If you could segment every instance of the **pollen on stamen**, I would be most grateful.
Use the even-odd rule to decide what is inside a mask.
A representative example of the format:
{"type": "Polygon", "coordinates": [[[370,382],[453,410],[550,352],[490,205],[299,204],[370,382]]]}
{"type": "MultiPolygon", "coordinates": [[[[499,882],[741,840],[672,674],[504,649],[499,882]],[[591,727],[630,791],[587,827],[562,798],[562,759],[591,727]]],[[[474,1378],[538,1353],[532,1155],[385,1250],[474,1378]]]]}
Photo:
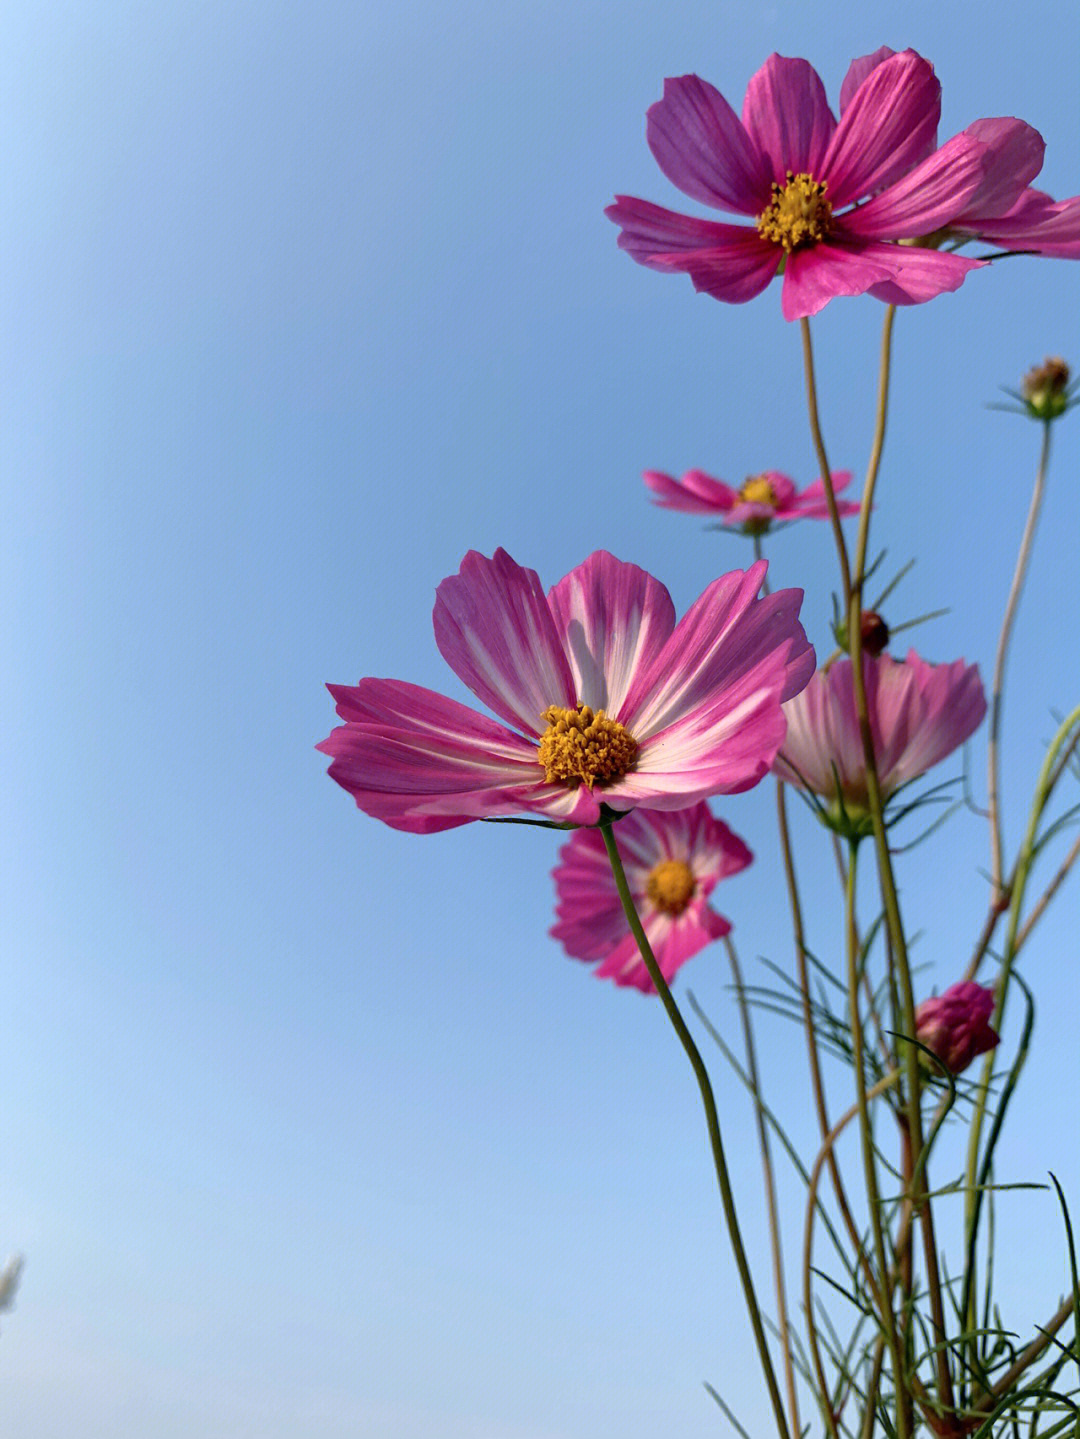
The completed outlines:
{"type": "Polygon", "coordinates": [[[548,727],[540,739],[538,761],[544,767],[546,782],[564,784],[571,787],[583,783],[589,788],[619,779],[633,767],[638,753],[638,744],[624,726],[606,716],[602,709],[594,712],[589,705],[580,704],[572,709],[551,704],[540,716],[548,727]]]}
{"type": "Polygon", "coordinates": [[[778,497],[773,486],[765,475],[756,475],[748,478],[737,492],[737,497],[740,501],[745,502],[764,504],[773,509],[777,509],[778,497]]]}
{"type": "Polygon", "coordinates": [[[682,860],[666,859],[655,865],[648,877],[646,888],[647,897],[654,907],[664,913],[675,916],[683,912],[691,901],[696,887],[696,881],[689,864],[682,860]]]}
{"type": "Polygon", "coordinates": [[[831,227],[832,208],[825,196],[826,182],[817,182],[809,174],[788,172],[785,185],[773,181],[771,202],[756,219],[756,226],[761,237],[781,245],[786,253],[819,241],[827,235],[831,227]]]}

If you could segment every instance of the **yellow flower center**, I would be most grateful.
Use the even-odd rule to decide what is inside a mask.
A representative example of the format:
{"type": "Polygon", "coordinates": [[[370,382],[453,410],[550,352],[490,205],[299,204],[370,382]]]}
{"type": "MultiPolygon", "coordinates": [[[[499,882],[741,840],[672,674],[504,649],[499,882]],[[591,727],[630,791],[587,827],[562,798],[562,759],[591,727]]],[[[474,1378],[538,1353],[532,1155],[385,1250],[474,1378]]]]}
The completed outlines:
{"type": "Polygon", "coordinates": [[[583,782],[589,788],[619,779],[634,766],[639,746],[627,729],[618,722],[607,717],[602,709],[595,712],[588,705],[580,704],[572,709],[551,705],[540,715],[548,727],[540,739],[538,759],[545,769],[545,780],[550,783],[561,783],[571,787],[583,782]]]}
{"type": "Polygon", "coordinates": [[[667,914],[677,915],[683,912],[689,903],[694,893],[696,882],[690,866],[682,860],[668,859],[658,863],[650,873],[646,887],[647,897],[655,908],[667,914]]]}
{"type": "Polygon", "coordinates": [[[831,229],[832,207],[824,197],[826,182],[815,182],[809,174],[787,172],[786,184],[772,183],[772,201],[758,216],[756,223],[759,234],[765,239],[780,244],[787,253],[823,239],[831,229]]]}
{"type": "Polygon", "coordinates": [[[765,475],[756,475],[748,478],[737,492],[737,497],[740,501],[764,504],[775,510],[778,504],[778,497],[773,487],[765,475]]]}

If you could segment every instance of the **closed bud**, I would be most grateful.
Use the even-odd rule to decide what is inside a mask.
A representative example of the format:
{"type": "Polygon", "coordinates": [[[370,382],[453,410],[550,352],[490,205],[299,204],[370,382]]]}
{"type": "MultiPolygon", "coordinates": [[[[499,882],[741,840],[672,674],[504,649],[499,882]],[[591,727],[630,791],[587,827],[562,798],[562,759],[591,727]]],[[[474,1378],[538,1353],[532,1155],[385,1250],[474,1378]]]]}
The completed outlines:
{"type": "Polygon", "coordinates": [[[951,986],[941,995],[925,999],[916,1007],[916,1037],[952,1074],[958,1074],[968,1067],[975,1057],[989,1051],[999,1043],[999,1036],[989,1023],[995,1007],[995,998],[991,989],[971,981],[964,981],[951,986]]]}
{"type": "Polygon", "coordinates": [[[877,657],[883,653],[889,643],[890,631],[883,618],[874,610],[868,610],[861,613],[861,635],[862,649],[864,653],[877,657]]]}
{"type": "Polygon", "coordinates": [[[1057,418],[1069,408],[1071,397],[1069,393],[1070,369],[1062,357],[1048,357],[1041,366],[1034,367],[1025,376],[1022,383],[1022,393],[1025,405],[1032,416],[1045,421],[1057,418]]]}

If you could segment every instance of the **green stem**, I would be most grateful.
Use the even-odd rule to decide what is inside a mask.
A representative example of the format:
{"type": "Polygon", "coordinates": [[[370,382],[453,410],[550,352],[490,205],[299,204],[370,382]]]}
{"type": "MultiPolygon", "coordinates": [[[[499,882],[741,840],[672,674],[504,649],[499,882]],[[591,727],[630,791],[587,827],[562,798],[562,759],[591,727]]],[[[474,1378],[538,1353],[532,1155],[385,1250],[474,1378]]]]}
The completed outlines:
{"type": "Polygon", "coordinates": [[[656,960],[637,911],[610,822],[599,825],[623,910],[651,979],[686,1054],[697,1081],[705,1114],[710,1145],[728,1231],[780,1439],[791,1439],[749,1266],[738,1223],[723,1147],[715,1099],[705,1064],[656,960]]]}
{"type": "MultiPolygon", "coordinates": [[[[798,980],[803,1012],[803,1023],[807,1041],[812,1093],[822,1140],[826,1140],[831,1129],[811,1002],[807,955],[801,901],[794,865],[794,858],[787,818],[784,783],[777,778],[777,814],[782,856],[793,924],[798,980]]],[[[851,1209],[833,1150],[830,1145],[826,1152],[831,1182],[843,1222],[852,1247],[854,1263],[862,1267],[869,1292],[878,1304],[885,1302],[873,1267],[863,1249],[862,1240],[851,1209]]]]}
{"type": "MultiPolygon", "coordinates": [[[[804,1225],[803,1268],[803,1300],[812,1359],[823,1399],[826,1426],[831,1436],[837,1434],[836,1422],[827,1401],[828,1392],[813,1313],[812,1277],[814,1272],[813,1255],[814,1218],[819,1207],[818,1192],[823,1168],[832,1164],[835,1144],[847,1126],[861,1111],[860,1103],[850,1107],[825,1136],[809,1177],[806,1215],[804,1225]]],[[[899,1071],[894,1071],[880,1079],[865,1095],[867,1103],[884,1092],[898,1082],[899,1071]]],[[[877,1365],[877,1383],[880,1383],[880,1365],[877,1365]]],[[[885,1339],[883,1334],[881,1344],[884,1349],[885,1339]]],[[[868,1395],[868,1404],[872,1404],[872,1398],[868,1395]]]]}
{"type": "Polygon", "coordinates": [[[905,1439],[908,1432],[906,1407],[901,1400],[904,1371],[894,1312],[887,1298],[886,1277],[888,1270],[870,1107],[870,1093],[866,1081],[864,1035],[859,1001],[860,987],[860,947],[858,941],[856,912],[857,872],[857,842],[852,842],[849,849],[845,891],[845,909],[848,961],[848,994],[853,1050],[853,1061],[865,1184],[880,1290],[886,1301],[881,1305],[881,1315],[892,1364],[897,1396],[897,1429],[900,1439],[905,1439]]]}
{"type": "Polygon", "coordinates": [[[809,418],[812,437],[820,469],[830,519],[842,574],[845,604],[849,601],[851,590],[851,574],[846,545],[842,529],[819,418],[810,327],[808,319],[804,317],[801,321],[802,344],[809,418]]]}
{"type": "Polygon", "coordinates": [[[1052,422],[1043,421],[1043,435],[1037,472],[996,652],[989,723],[988,754],[988,802],[991,836],[992,882],[995,900],[1003,893],[1003,847],[999,779],[999,747],[1005,666],[1012,629],[1027,572],[1035,531],[1044,491],[1049,458],[1052,422]]]}
{"type": "Polygon", "coordinates": [[[801,1432],[789,1319],[787,1307],[786,1288],[775,1179],[764,1104],[761,1095],[753,1028],[739,961],[734,944],[729,935],[723,938],[731,968],[744,1038],[748,1073],[756,1111],[777,1306],[777,1323],[784,1366],[785,1384],[793,1434],[798,1436],[801,1432]]]}
{"type": "MultiPolygon", "coordinates": [[[[1070,742],[1073,730],[1080,724],[1080,704],[1064,720],[1047,751],[1041,768],[1026,832],[1015,864],[1009,908],[1009,916],[992,1024],[1000,1030],[1012,970],[1019,947],[1020,919],[1027,883],[1037,850],[1038,827],[1058,773],[1057,760],[1062,748],[1070,742]]],[[[975,1233],[978,1224],[982,1191],[977,1184],[980,1167],[979,1154],[993,1068],[992,1050],[984,1060],[980,1090],[970,1128],[966,1167],[965,1226],[970,1272],[966,1275],[964,1313],[969,1322],[973,1322],[973,1277],[970,1271],[973,1263],[975,1233]]],[[[982,1169],[987,1170],[988,1155],[982,1162],[982,1169]]],[[[1007,1101],[1003,1094],[1001,1104],[1007,1101]]]]}

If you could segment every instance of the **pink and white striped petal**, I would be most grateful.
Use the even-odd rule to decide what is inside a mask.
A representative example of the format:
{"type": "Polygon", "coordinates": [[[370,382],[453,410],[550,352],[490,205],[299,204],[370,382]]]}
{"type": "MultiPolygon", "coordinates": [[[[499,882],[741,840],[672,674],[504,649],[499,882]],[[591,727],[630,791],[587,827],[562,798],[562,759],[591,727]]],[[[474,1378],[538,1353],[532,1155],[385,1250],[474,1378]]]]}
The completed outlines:
{"type": "Polygon", "coordinates": [[[543,730],[542,714],[549,705],[573,705],[573,679],[542,587],[536,573],[517,564],[502,548],[490,560],[474,551],[467,554],[457,575],[449,577],[438,587],[433,619],[436,642],[445,660],[470,689],[496,714],[537,738],[543,730]]]}
{"type": "Polygon", "coordinates": [[[675,610],[667,589],[638,566],[624,563],[603,551],[595,553],[551,589],[547,600],[572,672],[576,699],[619,720],[632,681],[642,668],[651,666],[675,628],[675,610]]]}

